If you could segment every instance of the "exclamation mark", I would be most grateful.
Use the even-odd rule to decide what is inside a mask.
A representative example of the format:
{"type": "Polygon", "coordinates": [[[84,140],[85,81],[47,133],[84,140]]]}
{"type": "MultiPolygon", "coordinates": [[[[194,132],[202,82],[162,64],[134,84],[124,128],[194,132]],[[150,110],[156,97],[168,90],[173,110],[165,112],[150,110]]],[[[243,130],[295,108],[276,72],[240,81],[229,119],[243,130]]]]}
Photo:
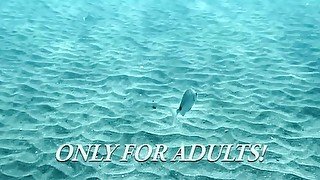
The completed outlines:
{"type": "Polygon", "coordinates": [[[266,155],[267,145],[263,145],[261,156],[260,156],[259,160],[261,163],[264,159],[265,153],[266,155]]]}

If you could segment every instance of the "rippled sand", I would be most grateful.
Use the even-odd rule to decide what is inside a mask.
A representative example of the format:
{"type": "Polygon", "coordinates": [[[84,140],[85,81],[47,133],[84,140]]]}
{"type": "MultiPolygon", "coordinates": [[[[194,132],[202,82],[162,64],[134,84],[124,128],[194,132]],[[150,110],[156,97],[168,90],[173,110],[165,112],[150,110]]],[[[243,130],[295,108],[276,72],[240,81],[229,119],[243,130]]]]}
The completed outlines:
{"type": "Polygon", "coordinates": [[[119,2],[97,1],[93,4],[82,1],[35,1],[9,0],[0,2],[0,179],[28,178],[43,179],[129,178],[136,179],[203,179],[207,178],[224,179],[320,179],[320,40],[320,4],[317,0],[287,1],[222,1],[218,2],[200,1],[153,1],[119,2]],[[116,161],[109,163],[60,163],[55,160],[55,150],[63,143],[119,143],[154,144],[163,143],[174,149],[182,144],[261,143],[269,146],[264,162],[248,163],[211,163],[204,161],[193,163],[120,163],[116,161]],[[192,86],[199,94],[198,101],[191,111],[173,123],[170,110],[178,107],[183,92],[192,86]]]}

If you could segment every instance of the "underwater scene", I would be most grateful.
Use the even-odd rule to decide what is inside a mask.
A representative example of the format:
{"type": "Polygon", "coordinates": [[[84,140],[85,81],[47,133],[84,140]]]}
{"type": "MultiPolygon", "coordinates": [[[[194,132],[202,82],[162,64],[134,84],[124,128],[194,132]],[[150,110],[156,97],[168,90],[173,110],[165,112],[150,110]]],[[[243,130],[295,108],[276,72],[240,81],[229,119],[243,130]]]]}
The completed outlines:
{"type": "MultiPolygon", "coordinates": [[[[109,1],[99,0],[0,0],[0,180],[21,179],[194,179],[273,179],[277,180],[320,179],[320,0],[254,0],[250,1],[234,0],[213,1],[209,0],[113,0],[109,1]],[[243,161],[224,162],[223,157],[238,157],[239,153],[235,148],[221,150],[221,158],[213,162],[207,160],[210,144],[222,145],[227,144],[259,144],[265,147],[262,154],[258,146],[245,149],[243,161]],[[175,161],[170,161],[183,146],[188,147],[185,153],[189,155],[190,147],[196,144],[203,145],[206,149],[204,157],[199,160],[183,162],[180,157],[175,161]],[[151,145],[152,156],[143,162],[137,161],[135,154],[127,152],[127,161],[121,161],[126,144],[151,145]],[[76,153],[77,145],[82,145],[91,158],[95,152],[99,157],[107,157],[109,143],[114,148],[118,143],[120,150],[114,151],[111,161],[91,162],[84,157],[84,152],[78,151],[78,160],[76,153]],[[169,148],[165,155],[166,160],[151,161],[159,143],[169,148]],[[94,148],[88,149],[90,144],[101,144],[96,153],[94,148]],[[71,148],[75,152],[67,161],[71,148]],[[65,143],[75,145],[62,147],[65,143]],[[259,150],[256,155],[255,148],[259,150]]],[[[138,157],[147,155],[149,146],[145,146],[138,157]]],[[[218,157],[219,146],[213,150],[214,157],[218,157]]]]}

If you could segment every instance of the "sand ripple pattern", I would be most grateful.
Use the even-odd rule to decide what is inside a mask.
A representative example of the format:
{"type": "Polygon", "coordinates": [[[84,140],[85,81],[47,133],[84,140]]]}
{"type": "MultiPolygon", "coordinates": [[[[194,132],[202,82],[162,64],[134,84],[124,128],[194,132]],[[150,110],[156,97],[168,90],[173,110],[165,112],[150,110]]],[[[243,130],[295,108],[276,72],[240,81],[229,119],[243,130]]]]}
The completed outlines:
{"type": "Polygon", "coordinates": [[[320,179],[320,40],[320,4],[317,0],[285,1],[260,0],[256,1],[159,1],[83,1],[7,0],[0,3],[0,179],[14,179],[20,177],[31,179],[94,179],[98,178],[167,179],[320,179]],[[57,146],[66,143],[138,143],[165,143],[171,147],[195,143],[262,143],[270,146],[264,163],[210,163],[203,161],[196,163],[81,163],[57,163],[54,157],[57,146]],[[176,108],[183,92],[191,86],[199,92],[199,100],[190,113],[179,120],[175,126],[171,126],[171,116],[169,108],[176,108]]]}

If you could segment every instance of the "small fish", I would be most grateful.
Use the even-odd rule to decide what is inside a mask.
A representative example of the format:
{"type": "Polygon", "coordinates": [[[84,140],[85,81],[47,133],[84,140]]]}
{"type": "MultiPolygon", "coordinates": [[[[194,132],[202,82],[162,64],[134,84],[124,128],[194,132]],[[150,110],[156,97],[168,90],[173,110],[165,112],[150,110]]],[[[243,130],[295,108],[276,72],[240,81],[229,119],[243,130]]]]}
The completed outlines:
{"type": "Polygon", "coordinates": [[[177,116],[180,113],[183,117],[185,114],[185,113],[189,111],[195,103],[195,102],[197,99],[197,94],[194,90],[190,89],[188,89],[188,91],[187,89],[183,95],[179,108],[176,111],[177,116]]]}

